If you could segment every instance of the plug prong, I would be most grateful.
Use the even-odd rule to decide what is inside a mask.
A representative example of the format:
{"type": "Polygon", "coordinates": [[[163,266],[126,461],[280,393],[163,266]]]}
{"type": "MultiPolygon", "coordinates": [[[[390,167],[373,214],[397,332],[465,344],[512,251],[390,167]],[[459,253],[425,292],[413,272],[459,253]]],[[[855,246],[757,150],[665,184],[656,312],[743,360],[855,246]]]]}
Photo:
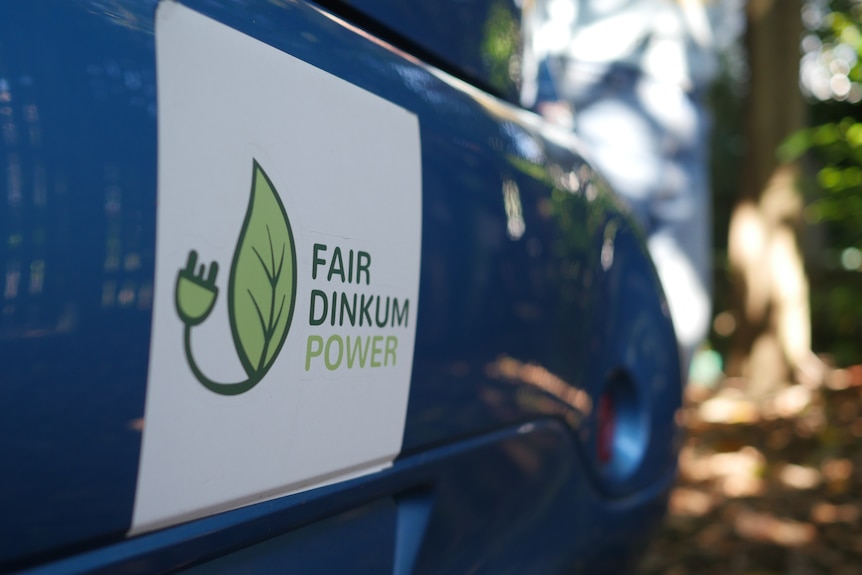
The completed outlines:
{"type": "Polygon", "coordinates": [[[196,264],[198,256],[196,250],[191,250],[188,255],[187,261],[186,268],[189,272],[193,274],[196,264]]]}

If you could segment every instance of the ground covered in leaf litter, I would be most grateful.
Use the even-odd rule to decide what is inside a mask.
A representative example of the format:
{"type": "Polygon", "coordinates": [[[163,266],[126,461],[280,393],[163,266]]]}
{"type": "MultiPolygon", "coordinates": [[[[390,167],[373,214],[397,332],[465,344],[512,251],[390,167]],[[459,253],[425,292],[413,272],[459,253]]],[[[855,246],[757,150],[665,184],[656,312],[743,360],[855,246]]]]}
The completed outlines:
{"type": "Polygon", "coordinates": [[[639,575],[675,575],[862,574],[862,366],[833,372],[823,387],[790,386],[761,402],[750,401],[742,391],[743,381],[725,380],[715,392],[690,385],[680,417],[688,436],[681,453],[679,477],[670,498],[668,517],[640,566],[639,575]]]}

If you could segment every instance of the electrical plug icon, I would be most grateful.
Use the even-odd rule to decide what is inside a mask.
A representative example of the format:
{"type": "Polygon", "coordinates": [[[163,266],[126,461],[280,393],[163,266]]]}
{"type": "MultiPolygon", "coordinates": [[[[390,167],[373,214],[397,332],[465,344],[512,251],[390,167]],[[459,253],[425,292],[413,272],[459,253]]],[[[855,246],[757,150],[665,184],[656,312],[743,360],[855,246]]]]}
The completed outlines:
{"type": "Polygon", "coordinates": [[[205,265],[201,264],[196,275],[195,270],[198,257],[196,250],[191,250],[188,255],[186,267],[180,270],[177,277],[175,292],[175,305],[181,320],[187,326],[194,326],[203,322],[213,309],[219,290],[215,283],[218,270],[218,263],[214,261],[210,264],[208,274],[205,265]]]}

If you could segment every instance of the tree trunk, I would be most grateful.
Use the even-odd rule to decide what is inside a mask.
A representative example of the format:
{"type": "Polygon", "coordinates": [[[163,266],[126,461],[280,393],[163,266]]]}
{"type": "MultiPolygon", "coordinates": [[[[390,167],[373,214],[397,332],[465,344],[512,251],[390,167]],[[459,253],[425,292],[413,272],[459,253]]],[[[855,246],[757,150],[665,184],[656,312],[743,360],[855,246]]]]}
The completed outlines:
{"type": "Polygon", "coordinates": [[[728,254],[734,290],[734,313],[738,326],[732,344],[728,367],[728,373],[748,379],[748,390],[754,397],[762,397],[791,379],[810,380],[817,377],[810,348],[810,318],[808,287],[799,240],[803,202],[797,186],[798,165],[778,163],[776,148],[786,137],[804,126],[805,110],[798,85],[799,45],[802,30],[800,2],[793,0],[750,0],[748,7],[748,28],[746,37],[751,71],[750,89],[746,112],[747,151],[744,159],[739,199],[731,216],[728,243],[728,254]]]}

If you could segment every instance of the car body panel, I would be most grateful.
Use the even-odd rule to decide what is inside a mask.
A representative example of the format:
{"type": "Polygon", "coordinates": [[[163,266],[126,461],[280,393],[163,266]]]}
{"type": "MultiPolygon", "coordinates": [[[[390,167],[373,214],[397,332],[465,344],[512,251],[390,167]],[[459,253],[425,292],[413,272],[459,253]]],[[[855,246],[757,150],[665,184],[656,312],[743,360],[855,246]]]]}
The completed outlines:
{"type": "Polygon", "coordinates": [[[350,16],[356,18],[384,37],[392,37],[394,44],[402,41],[409,45],[411,53],[420,53],[436,65],[485,89],[510,102],[518,103],[520,82],[519,73],[522,65],[523,25],[522,13],[530,3],[513,0],[422,0],[411,2],[401,2],[397,0],[347,0],[342,4],[335,2],[323,2],[334,10],[350,7],[350,16]]]}
{"type": "MultiPolygon", "coordinates": [[[[502,572],[506,563],[534,573],[568,567],[591,573],[623,564],[661,514],[663,497],[675,470],[675,412],[680,403],[679,370],[673,331],[655,274],[639,235],[615,199],[580,156],[575,138],[383,41],[332,12],[304,2],[188,0],[184,5],[410,111],[420,119],[423,181],[422,249],[416,345],[401,455],[390,469],[128,539],[140,457],[151,328],[155,261],[157,116],[153,1],[35,2],[0,5],[0,162],[3,166],[0,261],[6,282],[0,324],[0,383],[7,399],[0,404],[0,458],[9,465],[0,482],[0,570],[30,567],[56,572],[163,572],[206,561],[338,514],[385,533],[380,549],[400,549],[392,530],[409,523],[403,502],[416,492],[432,501],[415,560],[419,572],[502,572]],[[631,462],[617,471],[597,462],[595,402],[615,374],[622,374],[637,401],[631,462]],[[541,541],[548,543],[541,556],[530,554],[541,541]]],[[[368,545],[348,535],[342,545],[368,545]]]]}

